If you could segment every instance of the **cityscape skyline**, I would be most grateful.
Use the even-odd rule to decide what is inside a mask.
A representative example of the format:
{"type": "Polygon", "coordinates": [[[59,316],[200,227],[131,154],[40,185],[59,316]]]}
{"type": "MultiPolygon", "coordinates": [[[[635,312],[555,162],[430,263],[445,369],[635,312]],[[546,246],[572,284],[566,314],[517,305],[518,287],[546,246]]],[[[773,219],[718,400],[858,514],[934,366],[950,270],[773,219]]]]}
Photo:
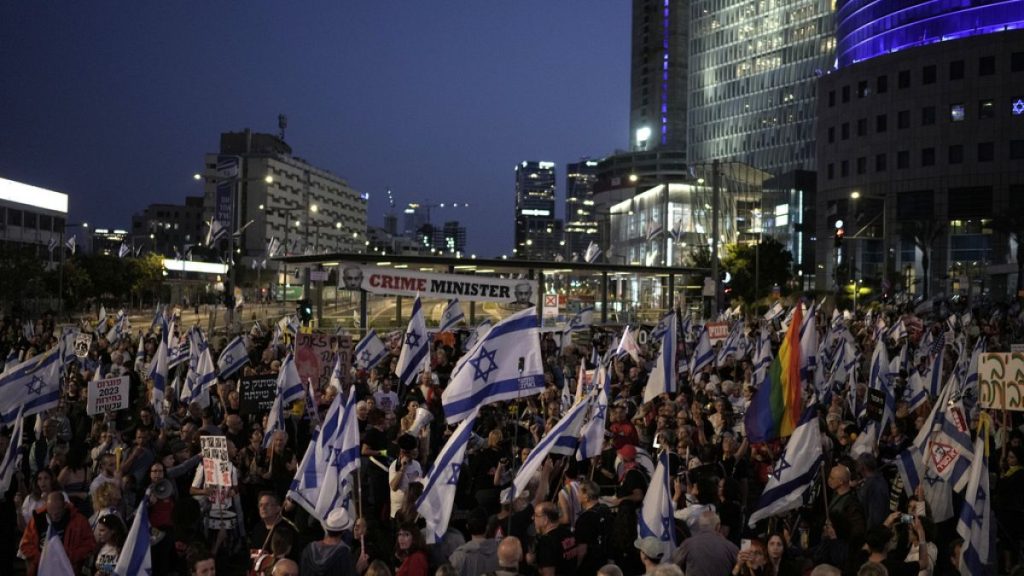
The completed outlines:
{"type": "MultiPolygon", "coordinates": [[[[136,7],[126,11],[109,7],[6,5],[0,31],[8,40],[0,64],[10,81],[0,100],[10,119],[0,146],[1,176],[69,194],[71,220],[109,228],[129,228],[132,216],[152,203],[181,204],[204,190],[191,176],[202,171],[205,155],[216,151],[220,134],[239,130],[275,133],[278,113],[289,117],[286,139],[298,156],[345,179],[357,192],[369,194],[367,222],[382,227],[390,188],[399,207],[411,202],[475,202],[468,230],[468,251],[490,256],[511,252],[513,245],[509,168],[528,158],[553,159],[561,168],[586,156],[597,157],[628,147],[630,5],[608,2],[553,6],[530,0],[512,7],[389,5],[319,6],[302,12],[272,5],[240,13],[227,6],[203,6],[203,19],[196,19],[191,6],[136,7]],[[351,78],[358,78],[363,88],[352,90],[351,78]],[[531,76],[544,82],[516,81],[531,76]]],[[[465,215],[438,215],[436,224],[465,215]]],[[[558,198],[564,198],[564,181],[557,182],[558,198]]]]}

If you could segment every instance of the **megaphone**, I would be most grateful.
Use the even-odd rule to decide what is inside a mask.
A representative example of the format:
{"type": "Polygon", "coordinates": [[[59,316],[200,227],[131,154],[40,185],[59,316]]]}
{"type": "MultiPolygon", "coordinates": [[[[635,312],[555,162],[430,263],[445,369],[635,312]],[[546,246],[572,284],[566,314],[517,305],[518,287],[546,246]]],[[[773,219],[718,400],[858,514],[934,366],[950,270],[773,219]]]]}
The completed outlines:
{"type": "Polygon", "coordinates": [[[430,411],[422,407],[418,407],[416,411],[414,422],[408,431],[408,433],[416,436],[433,420],[433,416],[430,411]]]}

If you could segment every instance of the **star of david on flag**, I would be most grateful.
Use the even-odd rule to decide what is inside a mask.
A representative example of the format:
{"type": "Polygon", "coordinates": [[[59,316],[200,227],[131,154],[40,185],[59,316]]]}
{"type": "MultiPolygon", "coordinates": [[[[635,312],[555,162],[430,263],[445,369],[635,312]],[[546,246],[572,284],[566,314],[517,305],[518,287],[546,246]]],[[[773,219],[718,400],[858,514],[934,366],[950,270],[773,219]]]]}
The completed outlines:
{"type": "Polygon", "coordinates": [[[774,467],[758,504],[758,509],[750,516],[749,526],[753,527],[762,519],[777,515],[800,507],[803,503],[805,493],[811,485],[820,469],[823,458],[819,425],[814,407],[804,412],[800,422],[790,438],[785,450],[774,467]]]}
{"type": "Polygon", "coordinates": [[[481,346],[479,352],[475,358],[469,361],[475,370],[474,377],[475,380],[481,380],[486,383],[492,372],[499,369],[495,361],[496,350],[487,351],[486,347],[481,346]],[[485,360],[487,363],[485,366],[485,360]]]}
{"type": "Polygon", "coordinates": [[[396,372],[399,377],[400,387],[413,385],[414,381],[422,366],[429,361],[429,343],[425,337],[427,332],[421,300],[417,295],[415,300],[401,351],[396,368],[396,372]]]}
{"type": "Polygon", "coordinates": [[[430,543],[439,543],[448,526],[454,502],[458,479],[465,456],[465,451],[472,434],[478,411],[474,408],[466,417],[444,445],[424,479],[424,491],[416,503],[417,509],[426,522],[430,543]]]}

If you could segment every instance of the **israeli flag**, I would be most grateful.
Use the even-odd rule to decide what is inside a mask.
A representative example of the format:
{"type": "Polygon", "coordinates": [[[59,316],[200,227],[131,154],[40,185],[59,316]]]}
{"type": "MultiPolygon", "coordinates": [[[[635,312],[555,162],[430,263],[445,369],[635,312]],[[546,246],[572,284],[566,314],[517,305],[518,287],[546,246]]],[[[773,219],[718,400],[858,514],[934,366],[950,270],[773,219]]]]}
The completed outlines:
{"type": "Polygon", "coordinates": [[[574,453],[579,442],[580,432],[593,394],[593,390],[588,397],[572,406],[550,430],[546,431],[543,437],[526,458],[513,481],[513,490],[510,495],[510,499],[523,492],[549,453],[564,455],[568,456],[574,453]]]}
{"type": "Polygon", "coordinates": [[[423,365],[429,362],[429,340],[422,308],[421,300],[418,295],[414,302],[411,317],[404,338],[396,370],[399,380],[400,387],[412,386],[423,365]]]}
{"type": "Polygon", "coordinates": [[[937,398],[932,411],[910,446],[897,456],[896,463],[907,495],[911,497],[920,485],[924,487],[925,497],[931,510],[931,516],[937,523],[953,518],[952,492],[950,484],[937,472],[931,461],[932,453],[931,442],[933,437],[939,434],[945,418],[945,408],[956,387],[956,380],[952,376],[937,398]]]}
{"type": "Polygon", "coordinates": [[[651,483],[643,499],[641,510],[637,517],[639,538],[654,537],[660,540],[664,548],[663,559],[667,559],[669,554],[675,546],[674,521],[675,506],[672,497],[672,488],[669,473],[669,455],[667,451],[662,451],[658,457],[658,462],[652,477],[651,483]]]}
{"type": "Polygon", "coordinates": [[[126,244],[122,243],[119,248],[118,253],[118,257],[122,259],[126,256],[130,255],[131,251],[130,247],[126,244]]]}
{"type": "Polygon", "coordinates": [[[649,220],[646,229],[646,240],[650,242],[656,239],[662,232],[663,228],[659,219],[653,219],[649,220]]]}
{"type": "Polygon", "coordinates": [[[762,326],[755,347],[755,351],[753,361],[753,382],[763,382],[765,374],[771,365],[774,359],[772,352],[770,338],[770,332],[766,326],[762,326]]]}
{"type": "Polygon", "coordinates": [[[597,371],[594,377],[597,394],[596,399],[591,403],[589,415],[580,432],[579,446],[575,456],[578,461],[582,461],[601,455],[603,448],[607,417],[608,401],[611,374],[603,364],[597,371]]]}
{"type": "Polygon", "coordinates": [[[329,512],[345,501],[346,495],[351,489],[350,475],[360,467],[360,440],[355,405],[355,392],[351,389],[342,409],[340,424],[334,434],[326,439],[325,458],[329,458],[325,474],[321,479],[322,485],[315,507],[316,517],[326,519],[329,512]]]}
{"type": "Polygon", "coordinates": [[[893,420],[895,413],[895,395],[891,379],[889,356],[883,339],[879,338],[876,343],[871,362],[869,376],[869,387],[884,392],[885,400],[880,430],[884,431],[888,423],[893,420]]]}
{"type": "Polygon", "coordinates": [[[165,321],[158,346],[152,362],[148,376],[153,379],[154,383],[152,394],[152,402],[154,410],[157,416],[157,420],[160,421],[164,413],[164,402],[169,370],[168,337],[170,331],[167,323],[165,321]]]}
{"type": "Polygon", "coordinates": [[[544,388],[544,366],[540,348],[537,314],[532,307],[511,315],[497,324],[462,357],[453,369],[449,383],[442,395],[442,402],[447,421],[451,423],[459,422],[469,416],[475,408],[498,401],[509,400],[540,393],[544,388]]]}
{"type": "Polygon", "coordinates": [[[961,574],[985,574],[994,572],[992,565],[996,560],[994,535],[992,531],[992,515],[987,436],[987,415],[982,415],[986,422],[974,443],[973,451],[976,456],[970,470],[965,499],[956,528],[959,536],[964,540],[959,561],[959,570],[961,574]]]}
{"type": "Polygon", "coordinates": [[[33,415],[57,407],[60,399],[60,377],[62,365],[59,347],[54,347],[47,352],[30,358],[7,368],[0,378],[0,410],[4,411],[0,417],[0,425],[11,425],[18,416],[19,411],[23,411],[23,416],[33,415]]]}
{"type": "Polygon", "coordinates": [[[226,228],[222,223],[215,219],[212,219],[206,223],[209,228],[205,240],[206,247],[212,246],[219,240],[227,237],[228,233],[226,228]]]}
{"type": "Polygon", "coordinates": [[[45,546],[42,551],[38,568],[38,574],[48,576],[74,576],[75,573],[62,542],[60,535],[54,530],[51,524],[47,530],[45,546]]]}
{"type": "Polygon", "coordinates": [[[355,364],[358,369],[369,370],[375,366],[389,355],[384,343],[378,335],[375,330],[371,328],[366,335],[357,345],[354,350],[355,364]]]}
{"type": "Polygon", "coordinates": [[[52,255],[53,250],[54,250],[58,247],[59,242],[56,237],[52,236],[51,236],[48,243],[48,250],[51,254],[52,255]]]}
{"type": "Polygon", "coordinates": [[[197,400],[202,404],[204,394],[215,381],[217,377],[211,354],[205,338],[197,327],[190,332],[190,339],[192,339],[192,351],[190,358],[188,370],[180,398],[181,402],[187,404],[197,400]]]}
{"type": "Polygon", "coordinates": [[[219,373],[219,378],[224,379],[228,378],[242,368],[245,364],[249,362],[249,358],[244,338],[241,336],[236,336],[225,348],[220,355],[217,362],[219,373]]]}
{"type": "Polygon", "coordinates": [[[647,403],[652,401],[659,395],[664,393],[673,394],[678,390],[676,331],[676,318],[672,314],[667,323],[667,327],[661,341],[660,351],[654,367],[644,388],[643,402],[647,403]]]}
{"type": "Polygon", "coordinates": [[[106,339],[111,343],[117,343],[123,335],[128,331],[129,321],[123,309],[119,311],[114,324],[106,335],[106,339]]]}
{"type": "Polygon", "coordinates": [[[928,397],[925,387],[925,378],[920,372],[914,369],[908,380],[907,400],[909,405],[909,410],[914,411],[920,406],[924,404],[928,397]]]}
{"type": "Polygon", "coordinates": [[[185,339],[177,345],[169,346],[168,351],[168,367],[170,370],[190,357],[190,343],[188,339],[185,339]]]}
{"type": "Polygon", "coordinates": [[[668,330],[668,323],[670,319],[676,317],[675,311],[669,311],[660,318],[655,328],[651,330],[649,337],[653,340],[661,339],[668,330]]]}
{"type": "Polygon", "coordinates": [[[944,351],[944,346],[939,346],[937,351],[932,358],[928,375],[928,391],[933,397],[937,397],[941,389],[941,381],[943,361],[944,351]]]}
{"type": "Polygon", "coordinates": [[[787,444],[785,451],[775,463],[769,475],[767,483],[758,504],[758,508],[750,517],[748,526],[753,527],[762,519],[778,515],[798,508],[803,504],[804,494],[812,484],[823,462],[823,456],[819,426],[814,407],[805,412],[800,423],[794,431],[787,444]]]}
{"type": "Polygon", "coordinates": [[[14,425],[7,450],[0,462],[0,494],[6,494],[12,480],[14,471],[16,470],[19,464],[19,454],[21,449],[23,437],[23,428],[24,420],[22,407],[18,411],[14,419],[14,425]]]}
{"type": "Polygon", "coordinates": [[[477,341],[485,336],[490,331],[493,326],[493,322],[489,319],[485,319],[470,333],[463,346],[463,352],[470,350],[475,345],[477,341]]]}
{"type": "Polygon", "coordinates": [[[456,297],[448,302],[442,314],[440,323],[439,332],[449,331],[455,328],[459,322],[464,321],[465,317],[458,299],[456,297]]]}
{"type": "Polygon", "coordinates": [[[322,485],[320,479],[326,477],[329,463],[333,458],[332,443],[341,424],[343,395],[338,393],[334,398],[325,416],[322,426],[314,432],[312,440],[308,445],[304,455],[289,489],[288,497],[303,507],[310,514],[316,517],[316,506],[322,485]]]}
{"type": "Polygon", "coordinates": [[[627,354],[632,358],[635,363],[640,363],[639,353],[640,353],[639,347],[636,342],[635,335],[630,330],[628,324],[624,329],[623,334],[616,347],[615,352],[615,356],[619,356],[627,354]]]}
{"type": "Polygon", "coordinates": [[[587,330],[593,323],[594,306],[587,306],[582,309],[570,319],[566,329],[567,332],[575,332],[587,330]]]}
{"type": "Polygon", "coordinates": [[[285,426],[284,403],[279,389],[267,418],[262,444],[263,449],[268,448],[275,432],[281,430],[285,430],[285,426]]]}
{"type": "Polygon", "coordinates": [[[335,388],[340,394],[343,389],[344,376],[341,361],[341,356],[337,354],[330,378],[329,379],[328,385],[335,388]]]}
{"type": "Polygon", "coordinates": [[[695,378],[698,373],[706,366],[711,365],[715,358],[714,351],[711,345],[708,333],[706,326],[701,326],[697,342],[689,366],[689,373],[691,378],[695,378]]]}
{"type": "Polygon", "coordinates": [[[75,253],[77,248],[77,244],[76,235],[72,235],[65,243],[65,245],[70,251],[73,256],[75,253]]]}
{"type": "Polygon", "coordinates": [[[292,402],[302,399],[304,394],[301,380],[296,367],[294,353],[289,353],[282,362],[277,381],[277,387],[278,395],[282,397],[284,405],[288,405],[292,402]]]}
{"type": "Polygon", "coordinates": [[[151,574],[150,536],[151,530],[148,512],[149,498],[142,498],[135,515],[133,522],[114,569],[114,575],[119,576],[135,576],[143,574],[151,574]]]}
{"type": "Polygon", "coordinates": [[[426,475],[424,489],[416,504],[419,514],[425,519],[430,536],[430,543],[439,543],[448,527],[455,498],[457,485],[464,460],[466,448],[473,435],[473,429],[478,411],[474,408],[459,425],[440,451],[426,475]]]}
{"type": "Polygon", "coordinates": [[[588,263],[593,263],[597,261],[602,254],[600,247],[595,243],[591,241],[588,246],[584,254],[584,260],[588,263]]]}
{"type": "Polygon", "coordinates": [[[734,323],[716,358],[717,365],[723,365],[729,357],[738,358],[739,348],[739,342],[742,335],[743,327],[743,322],[740,320],[734,323]]]}

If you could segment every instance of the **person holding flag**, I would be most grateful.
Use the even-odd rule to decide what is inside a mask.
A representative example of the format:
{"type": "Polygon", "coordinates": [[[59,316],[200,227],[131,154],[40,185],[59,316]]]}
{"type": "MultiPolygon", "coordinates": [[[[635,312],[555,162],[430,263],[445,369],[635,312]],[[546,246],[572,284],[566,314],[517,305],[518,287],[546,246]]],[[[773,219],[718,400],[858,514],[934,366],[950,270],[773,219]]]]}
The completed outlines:
{"type": "Polygon", "coordinates": [[[66,502],[63,493],[59,491],[53,491],[48,494],[44,505],[33,513],[19,545],[19,553],[27,561],[26,576],[49,576],[39,571],[44,545],[49,534],[53,533],[53,537],[60,539],[67,557],[76,574],[80,572],[85,562],[95,547],[95,540],[87,519],[72,505],[66,502]]]}

